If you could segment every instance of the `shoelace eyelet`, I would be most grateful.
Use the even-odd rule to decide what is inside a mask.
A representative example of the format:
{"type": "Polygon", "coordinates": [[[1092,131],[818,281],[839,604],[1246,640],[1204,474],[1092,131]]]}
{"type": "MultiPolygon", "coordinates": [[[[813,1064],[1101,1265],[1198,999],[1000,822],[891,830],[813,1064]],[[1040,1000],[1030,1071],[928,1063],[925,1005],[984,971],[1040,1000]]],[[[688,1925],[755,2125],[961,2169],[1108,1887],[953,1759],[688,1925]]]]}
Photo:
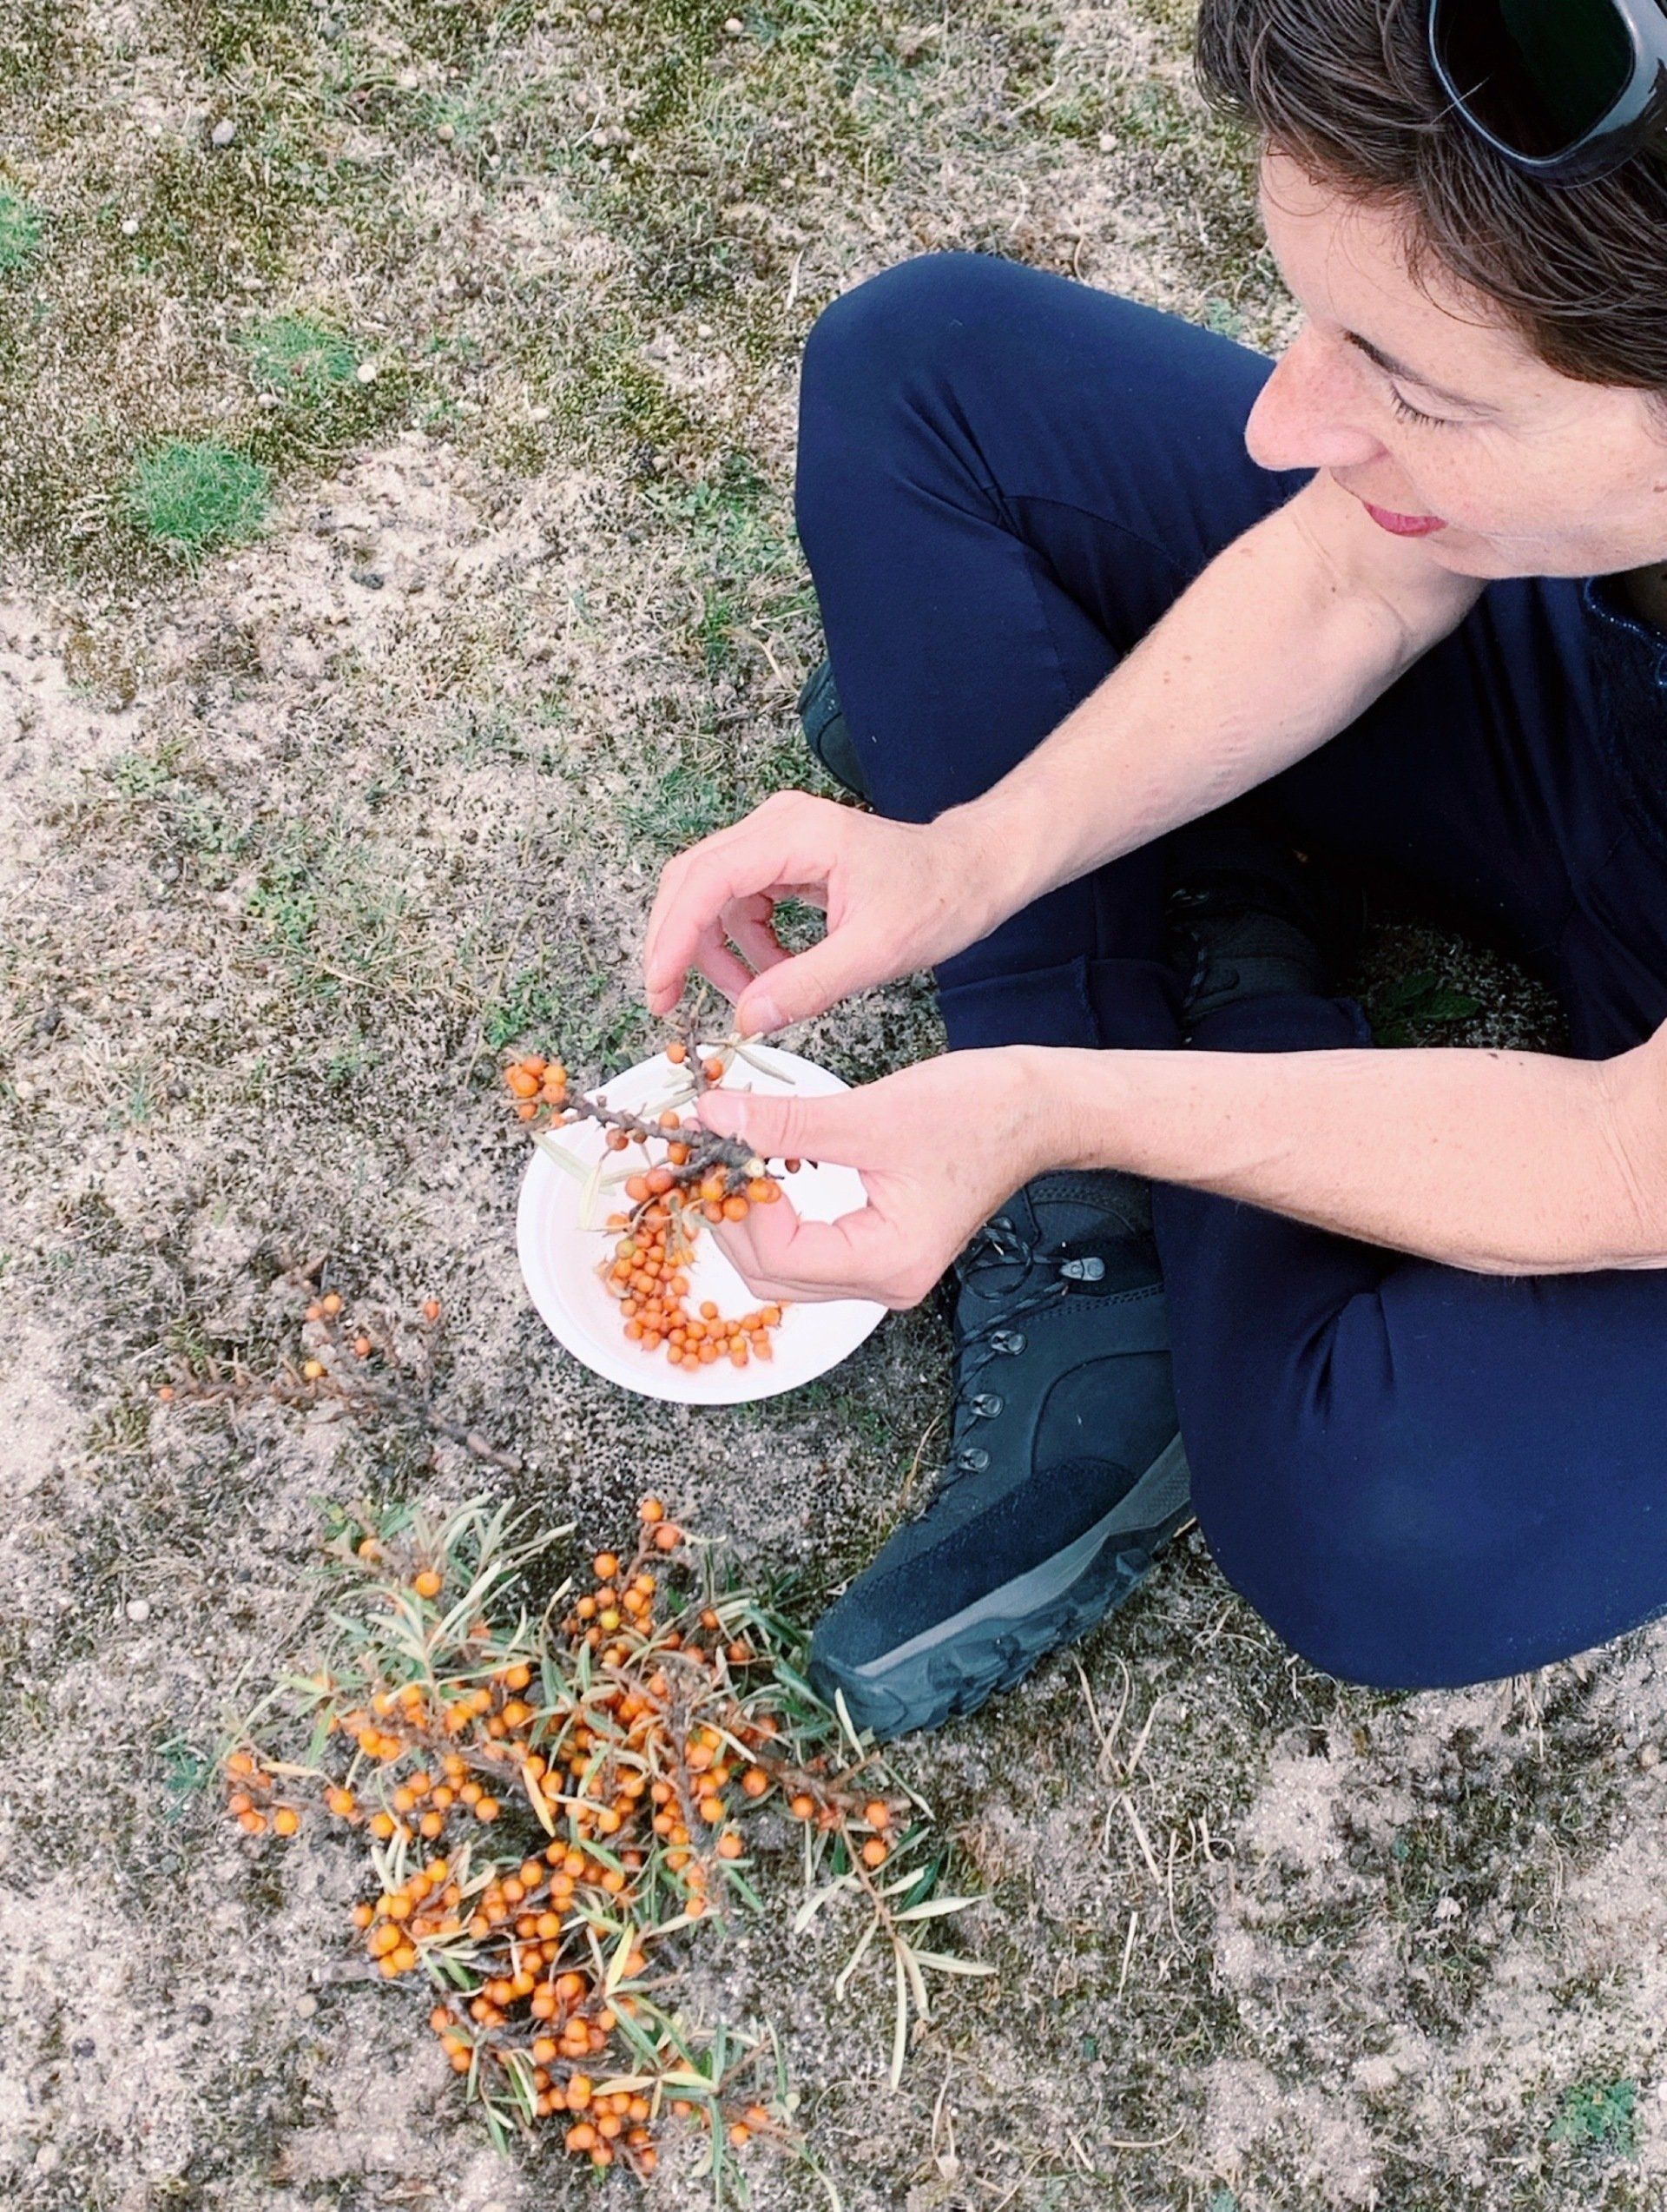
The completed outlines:
{"type": "Polygon", "coordinates": [[[1104,1262],[1098,1258],[1090,1256],[1084,1258],[1068,1260],[1061,1263],[1058,1271],[1061,1276],[1067,1280],[1079,1282],[1097,1282],[1104,1278],[1105,1271],[1104,1262]]]}
{"type": "Polygon", "coordinates": [[[964,1471],[980,1472],[989,1466],[989,1453],[978,1446],[965,1447],[956,1455],[956,1465],[964,1471]]]}
{"type": "Polygon", "coordinates": [[[993,1332],[989,1340],[992,1350],[1001,1355],[1016,1356],[1025,1351],[1027,1342],[1026,1335],[1021,1331],[1002,1330],[993,1332]]]}
{"type": "Polygon", "coordinates": [[[969,1397],[965,1402],[968,1410],[977,1418],[993,1418],[999,1415],[1003,1408],[1004,1400],[998,1393],[982,1392],[969,1397]]]}

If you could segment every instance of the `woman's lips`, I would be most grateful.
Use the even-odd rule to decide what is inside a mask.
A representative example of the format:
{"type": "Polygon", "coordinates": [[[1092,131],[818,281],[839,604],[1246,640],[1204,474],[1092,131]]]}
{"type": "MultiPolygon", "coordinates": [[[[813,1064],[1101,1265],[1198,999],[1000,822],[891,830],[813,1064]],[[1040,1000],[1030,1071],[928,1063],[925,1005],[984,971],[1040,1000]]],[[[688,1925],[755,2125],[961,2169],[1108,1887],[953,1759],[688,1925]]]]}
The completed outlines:
{"type": "Polygon", "coordinates": [[[1373,520],[1380,527],[1392,534],[1405,537],[1418,537],[1433,533],[1446,527],[1446,522],[1440,517],[1407,515],[1378,506],[1363,499],[1361,504],[1373,520]]]}

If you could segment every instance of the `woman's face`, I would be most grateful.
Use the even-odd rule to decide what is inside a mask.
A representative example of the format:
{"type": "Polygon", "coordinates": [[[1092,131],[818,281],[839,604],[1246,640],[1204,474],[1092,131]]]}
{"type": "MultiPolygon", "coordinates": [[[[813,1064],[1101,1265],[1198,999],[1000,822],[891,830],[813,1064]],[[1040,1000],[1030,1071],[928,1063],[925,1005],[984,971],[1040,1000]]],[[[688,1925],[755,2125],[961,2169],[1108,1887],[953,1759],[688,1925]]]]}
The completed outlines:
{"type": "Polygon", "coordinates": [[[1272,251],[1307,320],[1259,397],[1245,433],[1251,457],[1267,468],[1325,470],[1387,531],[1420,538],[1431,558],[1463,576],[1582,575],[1640,568],[1667,558],[1667,419],[1641,391],[1574,381],[1544,364],[1515,332],[1434,271],[1427,291],[1408,273],[1398,220],[1385,210],[1346,201],[1284,157],[1272,154],[1262,162],[1262,207],[1272,251]]]}

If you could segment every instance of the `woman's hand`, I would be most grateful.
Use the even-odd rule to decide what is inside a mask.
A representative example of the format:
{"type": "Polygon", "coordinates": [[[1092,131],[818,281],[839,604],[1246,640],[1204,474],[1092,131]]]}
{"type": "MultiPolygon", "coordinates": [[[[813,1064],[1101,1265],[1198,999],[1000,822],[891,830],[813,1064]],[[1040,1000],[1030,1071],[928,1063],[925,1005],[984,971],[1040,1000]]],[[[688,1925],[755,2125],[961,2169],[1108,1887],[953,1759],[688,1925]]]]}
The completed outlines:
{"type": "Polygon", "coordinates": [[[801,1302],[857,1297],[905,1309],[922,1300],[978,1228],[1024,1183],[1064,1156],[1042,1054],[1028,1047],[953,1053],[919,1064],[856,1091],[826,1098],[772,1097],[713,1089],[702,1095],[697,1108],[706,1127],[739,1139],[768,1159],[801,1158],[853,1166],[866,1187],[867,1205],[830,1224],[804,1222],[787,1202],[754,1206],[743,1221],[712,1231],[755,1297],[801,1302]]]}
{"type": "Polygon", "coordinates": [[[857,991],[933,965],[980,938],[1011,909],[994,904],[989,858],[972,849],[953,815],[926,826],[898,822],[801,792],[777,793],[731,828],[709,836],[669,862],[662,873],[645,941],[645,997],[650,1013],[662,1015],[677,1004],[691,966],[737,1003],[737,1025],[743,1034],[768,1033],[820,1013],[857,991]],[[788,896],[825,909],[828,930],[820,942],[796,956],[784,951],[771,924],[774,906],[788,896]]]}

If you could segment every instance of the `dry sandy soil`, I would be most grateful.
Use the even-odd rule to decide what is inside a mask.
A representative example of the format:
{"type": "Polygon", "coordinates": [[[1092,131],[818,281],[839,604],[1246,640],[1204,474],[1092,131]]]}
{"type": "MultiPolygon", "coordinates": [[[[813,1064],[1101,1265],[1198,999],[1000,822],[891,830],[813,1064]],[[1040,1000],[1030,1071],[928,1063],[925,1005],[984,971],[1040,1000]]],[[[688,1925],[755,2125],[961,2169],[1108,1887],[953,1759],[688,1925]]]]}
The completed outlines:
{"type": "MultiPolygon", "coordinates": [[[[492,1094],[502,1047],[554,1040],[579,1068],[617,1066],[643,1041],[634,954],[659,860],[805,768],[791,708],[817,629],[788,507],[797,356],[820,306],[910,253],[955,246],[1021,256],[1268,342],[1285,313],[1247,219],[1242,150],[1198,111],[1168,4],[965,0],[938,15],[847,0],[7,0],[0,58],[0,2195],[20,2212],[287,2212],[328,2205],[505,2212],[631,2197],[542,2149],[500,2158],[457,2104],[409,1994],[340,1977],[345,1866],[322,1839],[265,1857],[225,1831],[202,1776],[227,1707],[295,1638],[324,1497],[497,1494],[603,1538],[652,1481],[809,1612],[889,1526],[945,1395],[944,1339],[926,1314],[895,1319],[820,1386],[735,1414],[629,1403],[557,1354],[522,1294],[511,1245],[519,1152],[492,1094]],[[417,1436],[255,1406],[233,1418],[155,1400],[167,1363],[206,1350],[266,1368],[296,1344],[300,1269],[393,1312],[445,1298],[444,1403],[523,1463],[513,1474],[417,1436]],[[185,558],[157,544],[127,490],[133,459],[162,438],[215,439],[271,472],[271,508],[248,542],[185,558]]],[[[891,2093],[879,1976],[834,2003],[838,1929],[794,1942],[774,1919],[708,1946],[693,2001],[780,2028],[818,2157],[851,2208],[1452,2212],[1667,2203],[1667,1635],[1647,1632],[1588,1663],[1467,1694],[1394,1699],[1341,1688],[1289,1658],[1223,1583],[1193,1536],[1124,1614],[1004,1703],[906,1756],[985,1898],[965,1933],[999,1978],[954,1985],[891,2093]]],[[[1400,924],[1371,948],[1378,987],[1427,968],[1483,1001],[1459,1038],[1544,1033],[1532,994],[1481,955],[1400,924]]],[[[934,1048],[926,998],[904,987],[840,1011],[807,1047],[856,1079],[934,1048]]],[[[763,2157],[751,2169],[761,2212],[826,2202],[804,2169],[763,2157]]],[[[669,2160],[650,2202],[706,2201],[669,2160]]]]}

